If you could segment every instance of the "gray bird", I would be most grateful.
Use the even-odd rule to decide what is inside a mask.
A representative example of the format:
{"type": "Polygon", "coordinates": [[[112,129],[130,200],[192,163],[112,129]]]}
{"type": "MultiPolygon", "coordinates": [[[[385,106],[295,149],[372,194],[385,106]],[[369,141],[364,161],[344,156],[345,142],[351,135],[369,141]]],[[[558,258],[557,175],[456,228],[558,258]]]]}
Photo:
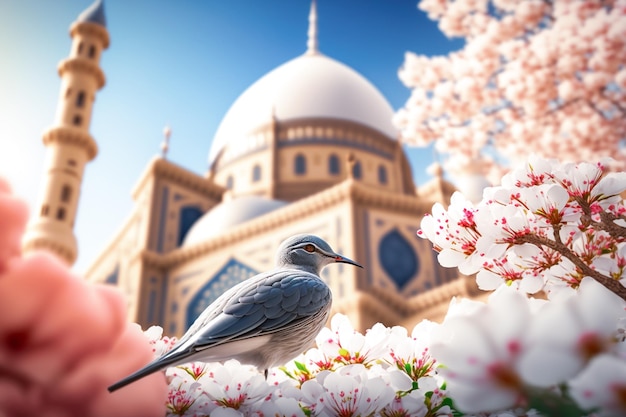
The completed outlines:
{"type": "Polygon", "coordinates": [[[268,368],[286,363],[309,347],[327,320],[331,305],[331,291],[318,275],[325,266],[332,263],[346,263],[361,267],[357,263],[334,252],[324,240],[314,235],[301,234],[287,238],[278,248],[275,269],[252,277],[232,287],[205,309],[175,346],[168,352],[134,373],[107,388],[112,392],[148,375],[168,367],[194,361],[213,362],[236,359],[242,363],[254,365],[267,374],[268,368]]]}

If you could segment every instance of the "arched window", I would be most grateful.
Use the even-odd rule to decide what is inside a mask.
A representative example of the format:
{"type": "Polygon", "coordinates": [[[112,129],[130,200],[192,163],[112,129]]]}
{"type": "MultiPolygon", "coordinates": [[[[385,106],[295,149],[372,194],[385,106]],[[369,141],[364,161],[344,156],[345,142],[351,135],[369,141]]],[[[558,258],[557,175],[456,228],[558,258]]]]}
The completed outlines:
{"type": "Polygon", "coordinates": [[[296,175],[304,175],[306,172],[306,159],[304,155],[300,154],[297,154],[295,158],[295,163],[294,170],[296,175]]]}
{"type": "Polygon", "coordinates": [[[202,216],[203,212],[199,206],[186,206],[181,208],[180,213],[179,224],[178,243],[179,247],[183,242],[187,234],[195,222],[202,216]]]}
{"type": "Polygon", "coordinates": [[[61,201],[65,203],[69,202],[71,198],[72,190],[71,186],[66,184],[62,186],[61,193],[61,201]]]}
{"type": "Polygon", "coordinates": [[[234,179],[232,175],[229,175],[226,180],[226,187],[228,190],[232,190],[234,185],[234,179]]]}
{"type": "Polygon", "coordinates": [[[76,126],[80,126],[82,123],[82,117],[79,115],[75,115],[73,118],[73,124],[76,126]]]}
{"type": "Polygon", "coordinates": [[[328,162],[329,164],[329,173],[332,175],[339,175],[340,173],[340,166],[339,157],[334,154],[330,155],[328,162]]]}
{"type": "Polygon", "coordinates": [[[58,209],[56,215],[57,220],[61,220],[61,221],[65,219],[66,213],[65,208],[61,207],[59,208],[58,209]]]}
{"type": "Polygon", "coordinates": [[[387,171],[384,165],[379,165],[378,170],[378,179],[380,184],[387,184],[387,171]]]}
{"type": "Polygon", "coordinates": [[[76,98],[76,106],[80,108],[81,108],[84,106],[85,100],[85,92],[83,91],[79,91],[76,98]]]}
{"type": "Polygon", "coordinates": [[[80,55],[82,53],[84,44],[82,43],[84,42],[79,42],[78,47],[78,55],[80,55]]]}
{"type": "Polygon", "coordinates": [[[357,179],[361,179],[362,175],[361,161],[356,161],[353,166],[352,169],[352,173],[354,178],[357,179]]]}
{"type": "Polygon", "coordinates": [[[96,50],[94,45],[92,45],[89,47],[89,51],[88,54],[89,58],[94,58],[95,56],[96,50]]]}
{"type": "Polygon", "coordinates": [[[261,166],[257,164],[258,165],[254,165],[252,172],[252,182],[257,182],[261,180],[261,166]]]}
{"type": "Polygon", "coordinates": [[[43,216],[47,216],[49,212],[49,206],[46,204],[41,207],[41,215],[43,216]]]}
{"type": "Polygon", "coordinates": [[[398,289],[402,290],[419,271],[419,261],[416,253],[411,245],[396,228],[386,234],[380,241],[378,251],[379,261],[384,271],[394,282],[398,289]]]}

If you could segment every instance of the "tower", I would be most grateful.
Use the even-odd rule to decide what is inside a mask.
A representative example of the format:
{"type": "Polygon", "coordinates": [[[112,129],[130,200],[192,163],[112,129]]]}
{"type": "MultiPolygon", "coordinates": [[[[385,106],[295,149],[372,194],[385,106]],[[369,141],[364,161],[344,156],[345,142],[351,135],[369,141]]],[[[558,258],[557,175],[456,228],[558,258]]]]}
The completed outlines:
{"type": "Polygon", "coordinates": [[[99,65],[101,52],[109,46],[109,34],[107,30],[102,0],[97,0],[90,7],[80,14],[70,28],[72,43],[70,56],[58,64],[58,72],[62,82],[54,125],[43,134],[43,142],[47,149],[43,186],[39,205],[23,239],[23,250],[46,249],[51,251],[71,265],[77,257],[77,244],[73,229],[76,216],[81,184],[85,165],[97,155],[98,150],[96,142],[89,132],[93,104],[96,92],[105,85],[105,76],[99,65]]]}

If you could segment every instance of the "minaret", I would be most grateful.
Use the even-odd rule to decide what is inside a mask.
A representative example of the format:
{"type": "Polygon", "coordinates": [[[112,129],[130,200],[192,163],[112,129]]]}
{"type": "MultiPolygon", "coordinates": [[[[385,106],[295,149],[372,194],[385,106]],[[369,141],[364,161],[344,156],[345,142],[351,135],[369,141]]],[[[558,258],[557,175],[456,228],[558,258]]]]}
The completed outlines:
{"type": "Polygon", "coordinates": [[[109,34],[107,30],[102,0],[97,1],[78,16],[77,20],[70,27],[72,42],[70,56],[58,64],[58,72],[62,82],[54,125],[43,134],[43,142],[47,149],[43,187],[40,199],[40,205],[34,209],[33,217],[23,240],[23,250],[48,249],[72,266],[77,256],[77,244],[73,229],[76,216],[81,184],[85,165],[95,157],[98,151],[97,144],[89,132],[93,104],[96,92],[105,85],[105,76],[99,65],[101,52],[109,46],[109,34]]]}

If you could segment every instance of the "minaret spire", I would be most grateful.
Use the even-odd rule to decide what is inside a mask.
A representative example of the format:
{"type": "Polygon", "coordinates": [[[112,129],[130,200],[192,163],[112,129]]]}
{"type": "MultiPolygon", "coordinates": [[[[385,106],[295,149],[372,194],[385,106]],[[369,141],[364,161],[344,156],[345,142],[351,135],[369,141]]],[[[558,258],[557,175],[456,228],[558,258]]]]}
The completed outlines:
{"type": "Polygon", "coordinates": [[[317,15],[316,0],[312,0],[311,5],[309,17],[309,24],[307,46],[307,55],[314,55],[319,53],[318,45],[317,22],[317,15]]]}

